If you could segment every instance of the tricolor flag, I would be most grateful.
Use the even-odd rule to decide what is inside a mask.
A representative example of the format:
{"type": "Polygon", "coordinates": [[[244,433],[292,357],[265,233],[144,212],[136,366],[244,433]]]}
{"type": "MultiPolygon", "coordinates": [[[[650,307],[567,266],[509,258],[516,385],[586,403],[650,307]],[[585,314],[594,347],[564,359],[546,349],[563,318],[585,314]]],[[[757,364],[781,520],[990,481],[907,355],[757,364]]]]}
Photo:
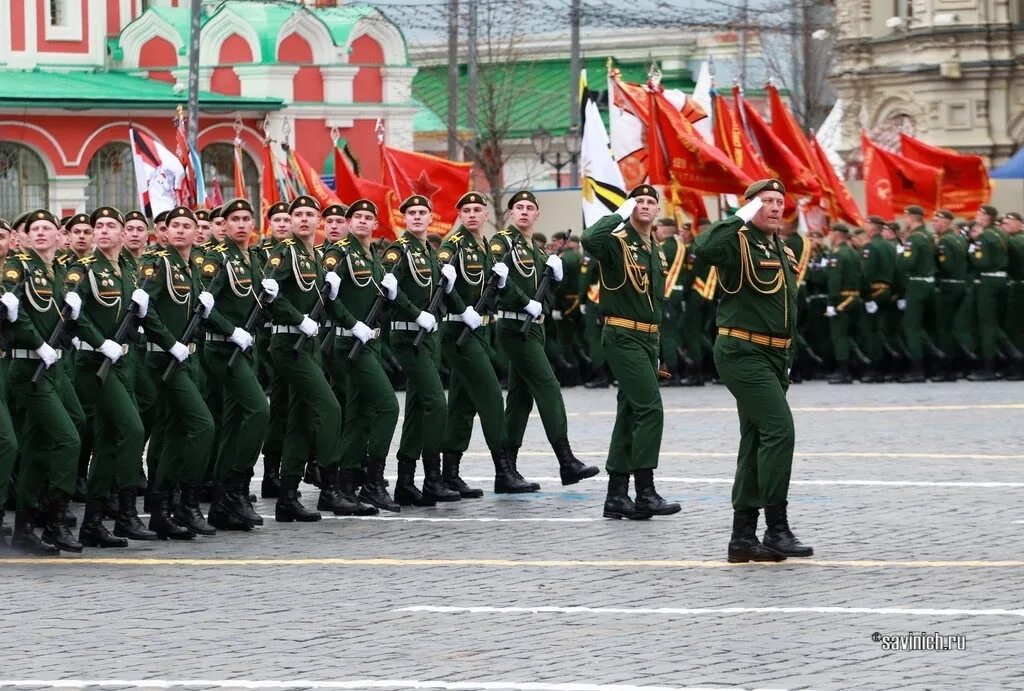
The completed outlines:
{"type": "Polygon", "coordinates": [[[180,160],[170,151],[157,141],[142,132],[129,127],[129,134],[141,207],[148,218],[175,207],[178,202],[178,192],[185,178],[185,171],[180,160]]]}
{"type": "Polygon", "coordinates": [[[580,156],[582,172],[582,207],[585,226],[590,226],[601,218],[617,209],[625,200],[625,182],[621,171],[612,154],[608,133],[605,129],[594,95],[588,88],[586,69],[580,72],[580,87],[582,134],[580,156]]]}

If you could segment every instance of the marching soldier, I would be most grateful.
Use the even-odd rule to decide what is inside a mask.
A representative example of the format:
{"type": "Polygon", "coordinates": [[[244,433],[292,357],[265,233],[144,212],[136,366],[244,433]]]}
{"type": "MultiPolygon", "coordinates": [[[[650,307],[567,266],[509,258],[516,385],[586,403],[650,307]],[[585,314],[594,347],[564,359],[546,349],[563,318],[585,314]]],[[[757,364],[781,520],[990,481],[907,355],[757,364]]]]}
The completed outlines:
{"type": "Polygon", "coordinates": [[[886,353],[885,315],[893,308],[893,287],[896,276],[896,254],[891,243],[887,242],[882,235],[883,218],[873,215],[868,217],[865,228],[867,242],[861,249],[864,282],[865,316],[862,325],[867,356],[871,361],[871,369],[860,381],[867,383],[881,383],[886,380],[880,368],[886,353]]]}
{"type": "MultiPolygon", "coordinates": [[[[936,276],[935,329],[939,348],[950,357],[959,347],[964,354],[973,354],[972,331],[968,313],[963,307],[968,298],[966,281],[968,272],[967,242],[953,227],[954,214],[948,210],[939,208],[934,215],[932,228],[936,238],[936,276]]],[[[950,365],[941,376],[941,381],[957,381],[956,370],[950,365]]]]}
{"type": "Polygon", "coordinates": [[[654,515],[670,515],[680,511],[680,504],[667,502],[656,492],[653,475],[658,463],[663,427],[663,411],[658,379],[660,314],[665,295],[665,257],[652,234],[652,226],[659,210],[659,195],[651,185],[640,185],[631,191],[622,207],[584,231],[583,241],[585,249],[599,260],[602,268],[603,343],[610,367],[619,383],[617,413],[606,464],[609,479],[604,511],[605,518],[647,519],[654,515]],[[628,495],[629,480],[632,473],[636,491],[635,503],[628,495]]]}
{"type": "Polygon", "coordinates": [[[897,255],[901,272],[906,281],[905,304],[902,325],[910,361],[910,370],[898,379],[902,383],[921,383],[926,381],[923,368],[924,343],[929,339],[924,329],[924,315],[934,309],[935,277],[935,244],[923,221],[924,211],[920,206],[912,205],[904,209],[908,232],[897,255]]]}
{"type": "MultiPolygon", "coordinates": [[[[2,537],[3,531],[4,508],[8,499],[11,476],[18,450],[16,438],[7,400],[7,380],[11,359],[0,356],[0,547],[7,546],[2,537]]],[[[4,331],[9,332],[17,321],[19,306],[18,296],[0,286],[0,322],[4,331]]],[[[9,242],[13,232],[7,220],[0,218],[0,254],[6,264],[8,258],[9,242]]]]}
{"type": "MultiPolygon", "coordinates": [[[[149,227],[147,219],[141,211],[132,210],[124,214],[125,222],[123,237],[122,261],[127,264],[132,271],[139,272],[147,248],[149,236],[149,227]]],[[[155,385],[144,364],[144,351],[136,354],[135,372],[133,392],[144,428],[144,438],[148,441],[151,437],[153,420],[159,407],[155,385]]],[[[147,481],[140,462],[139,474],[137,481],[137,492],[145,493],[147,481]]],[[[141,333],[139,342],[140,350],[144,340],[141,333]]]]}
{"type": "Polygon", "coordinates": [[[777,234],[782,222],[785,189],[779,180],[770,179],[757,182],[745,191],[746,206],[696,237],[694,245],[697,257],[717,266],[721,274],[722,298],[717,315],[718,335],[715,345],[715,360],[720,376],[737,401],[741,435],[737,471],[733,489],[734,521],[728,552],[729,562],[778,561],[790,556],[810,556],[813,550],[796,539],[788,524],[787,499],[795,437],[792,414],[786,399],[793,333],[795,328],[796,258],[784,248],[777,234]],[[767,527],[762,545],[755,532],[760,508],[765,507],[767,527]]]}
{"type": "Polygon", "coordinates": [[[690,248],[678,231],[676,222],[672,219],[664,218],[657,222],[655,229],[657,239],[666,259],[665,269],[667,273],[665,283],[662,310],[662,321],[660,326],[661,358],[671,377],[660,384],[667,386],[678,385],[682,377],[680,371],[679,356],[683,326],[685,305],[684,301],[685,261],[690,248]]]}
{"type": "Polygon", "coordinates": [[[971,244],[968,249],[968,258],[973,271],[977,326],[982,360],[982,371],[973,373],[967,377],[973,381],[992,381],[998,378],[994,370],[994,364],[999,338],[999,304],[1004,297],[1007,279],[1007,250],[1005,241],[993,224],[998,211],[990,205],[982,205],[976,214],[975,222],[970,231],[971,244]]]}
{"type": "MultiPolygon", "coordinates": [[[[1017,212],[1010,212],[1004,217],[1003,228],[1007,236],[1007,248],[1008,294],[1003,329],[1016,349],[1024,351],[1024,216],[1017,212]]],[[[1005,378],[1009,380],[1019,380],[1024,378],[1024,363],[1018,363],[1017,368],[1005,378]]]]}
{"type": "Polygon", "coordinates": [[[832,228],[832,251],[829,258],[828,287],[829,297],[825,315],[830,318],[830,332],[833,350],[837,365],[837,370],[828,380],[830,384],[848,384],[852,383],[849,367],[849,360],[853,334],[858,329],[861,303],[860,297],[862,278],[860,255],[849,245],[850,231],[845,225],[837,224],[832,228]]]}
{"type": "Polygon", "coordinates": [[[88,214],[81,213],[74,215],[67,220],[64,227],[66,228],[68,237],[68,248],[75,258],[81,258],[92,252],[94,246],[93,237],[94,232],[90,222],[90,218],[88,214]]]}
{"type": "MultiPolygon", "coordinates": [[[[565,386],[569,387],[578,385],[581,370],[578,355],[578,341],[582,327],[579,294],[580,269],[582,257],[578,248],[578,240],[576,236],[569,235],[562,254],[564,280],[558,283],[553,293],[552,322],[554,329],[554,339],[553,348],[556,363],[561,371],[565,386]]],[[[559,232],[552,235],[552,246],[556,246],[566,239],[567,233],[559,232]]]]}
{"type": "Polygon", "coordinates": [[[581,258],[579,292],[581,301],[580,310],[583,317],[583,336],[590,362],[591,379],[583,384],[587,389],[607,389],[611,384],[611,378],[604,355],[601,339],[600,280],[600,266],[596,259],[585,252],[581,258]]]}
{"type": "Polygon", "coordinates": [[[538,201],[532,192],[523,190],[513,195],[508,202],[508,209],[511,213],[511,225],[491,238],[490,249],[494,262],[502,262],[507,253],[511,253],[511,265],[507,286],[500,296],[498,318],[498,333],[499,341],[509,359],[509,381],[505,412],[509,443],[508,460],[514,470],[531,410],[535,401],[547,436],[555,452],[563,485],[571,485],[599,473],[597,466],[586,466],[573,455],[568,439],[567,421],[561,391],[544,352],[543,314],[536,293],[546,266],[550,268],[556,282],[563,279],[561,261],[556,255],[549,256],[533,242],[533,227],[540,213],[538,201]],[[527,320],[534,322],[524,336],[522,330],[527,320]]]}
{"type": "MultiPolygon", "coordinates": [[[[442,444],[443,458],[442,474],[448,487],[458,492],[462,498],[475,498],[483,496],[483,490],[470,487],[460,476],[461,459],[468,447],[473,429],[473,418],[478,414],[486,443],[495,469],[494,493],[520,493],[536,491],[540,485],[527,482],[509,463],[507,457],[507,435],[501,388],[488,352],[490,336],[488,331],[493,328],[491,314],[480,315],[480,324],[471,318],[466,319],[449,314],[440,328],[442,351],[453,372],[449,388],[447,426],[442,444]],[[463,346],[456,343],[466,329],[471,331],[463,346]]],[[[496,274],[499,291],[507,286],[509,269],[506,264],[493,262],[483,232],[487,217],[486,197],[476,191],[466,193],[456,203],[461,229],[448,235],[438,251],[438,259],[457,268],[458,277],[454,287],[464,305],[477,305],[492,274],[496,274]]]]}
{"type": "Polygon", "coordinates": [[[684,348],[691,362],[689,374],[679,383],[683,386],[704,386],[704,365],[706,349],[705,326],[713,309],[718,287],[718,273],[716,268],[707,262],[700,260],[691,245],[684,264],[684,292],[685,308],[682,327],[684,348]]]}
{"type": "Polygon", "coordinates": [[[222,243],[226,234],[226,219],[224,215],[225,204],[214,208],[209,213],[209,218],[211,226],[211,242],[222,243]]]}

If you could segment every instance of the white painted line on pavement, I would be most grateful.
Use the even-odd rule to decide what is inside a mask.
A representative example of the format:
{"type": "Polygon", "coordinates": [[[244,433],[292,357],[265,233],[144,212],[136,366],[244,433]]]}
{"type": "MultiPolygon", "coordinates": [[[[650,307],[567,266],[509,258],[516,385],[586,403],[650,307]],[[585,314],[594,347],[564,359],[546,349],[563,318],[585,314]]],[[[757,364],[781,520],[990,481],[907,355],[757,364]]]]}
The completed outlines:
{"type": "MultiPolygon", "coordinates": [[[[196,687],[230,689],[362,689],[372,688],[437,689],[456,691],[473,691],[477,690],[494,691],[746,691],[739,687],[676,687],[617,684],[529,682],[511,681],[469,681],[455,682],[428,680],[411,680],[361,679],[338,681],[296,680],[262,680],[232,679],[220,680],[198,679],[169,680],[159,679],[110,679],[6,680],[0,679],[0,687],[64,688],[79,689],[98,687],[126,687],[160,689],[170,689],[186,687],[196,687]]],[[[782,689],[755,688],[750,691],[786,691],[782,689]]]]}
{"type": "MultiPolygon", "coordinates": [[[[791,411],[797,413],[825,413],[830,412],[853,413],[929,412],[944,411],[955,412],[981,410],[1024,410],[1024,403],[992,403],[986,404],[893,405],[861,406],[791,406],[791,411]]],[[[664,409],[664,414],[711,413],[736,413],[735,406],[715,406],[695,407],[673,407],[664,409]]],[[[595,411],[568,411],[566,415],[572,417],[587,416],[597,416],[612,417],[617,414],[615,410],[597,410],[595,411]]],[[[535,413],[530,417],[540,417],[535,413]]]]}
{"type": "Polygon", "coordinates": [[[714,614],[744,614],[748,613],[767,614],[813,613],[832,614],[910,615],[917,616],[1003,616],[1024,617],[1024,609],[1013,610],[1001,609],[947,609],[901,608],[835,607],[737,607],[715,608],[677,608],[673,607],[655,608],[608,608],[544,606],[529,607],[457,606],[423,606],[405,607],[391,610],[395,612],[470,613],[489,614],[517,614],[521,613],[536,614],[614,614],[691,615],[714,614]]]}
{"type": "MultiPolygon", "coordinates": [[[[337,516],[327,513],[321,512],[322,518],[326,520],[351,520],[389,522],[428,522],[432,523],[467,522],[494,523],[577,523],[600,522],[606,519],[598,517],[579,517],[575,518],[561,517],[535,517],[513,518],[481,517],[416,517],[394,516],[337,516]]],[[[265,520],[274,519],[275,515],[261,515],[265,520]]]]}
{"type": "MultiPolygon", "coordinates": [[[[791,480],[790,485],[828,486],[832,485],[849,486],[896,487],[931,487],[954,488],[1024,488],[1024,482],[954,481],[895,481],[873,480],[791,480]]],[[[658,483],[717,484],[730,484],[734,483],[734,478],[699,478],[677,477],[657,477],[658,483]]],[[[560,482],[559,477],[534,477],[529,478],[538,482],[560,482]]],[[[483,482],[494,478],[483,477],[463,476],[463,479],[472,482],[483,482]]]]}
{"type": "MultiPolygon", "coordinates": [[[[804,451],[794,453],[795,458],[831,458],[835,457],[848,458],[883,459],[931,459],[954,460],[1001,460],[1024,461],[1024,454],[969,454],[922,452],[893,452],[833,451],[811,452],[804,451]]],[[[659,452],[660,457],[705,458],[736,458],[736,452],[664,451],[659,452]]],[[[520,451],[518,457],[541,457],[554,459],[554,452],[540,451],[520,451]]],[[[595,451],[581,451],[573,450],[575,456],[598,457],[602,458],[607,456],[607,450],[595,451]]],[[[486,452],[465,452],[465,456],[490,458],[490,454],[486,452]]]]}

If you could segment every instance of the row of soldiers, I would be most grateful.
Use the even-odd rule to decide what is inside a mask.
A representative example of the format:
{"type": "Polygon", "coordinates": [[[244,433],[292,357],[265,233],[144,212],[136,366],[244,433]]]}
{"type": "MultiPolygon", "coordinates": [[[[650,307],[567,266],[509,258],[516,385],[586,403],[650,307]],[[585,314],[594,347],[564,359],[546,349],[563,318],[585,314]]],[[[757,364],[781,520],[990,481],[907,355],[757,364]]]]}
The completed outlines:
{"type": "MultiPolygon", "coordinates": [[[[493,462],[495,493],[535,492],[540,486],[520,474],[516,459],[535,403],[565,486],[598,474],[572,454],[562,393],[545,353],[547,286],[565,281],[563,262],[531,238],[540,207],[532,192],[520,191],[508,203],[509,226],[487,240],[488,210],[484,196],[472,191],[458,200],[459,226],[435,251],[426,238],[433,217],[429,200],[416,194],[401,204],[405,230],[395,242],[373,244],[378,210],[368,199],[322,209],[307,195],[267,210],[272,236],[252,244],[257,216],[248,200],[235,199],[211,214],[179,206],[155,219],[156,246],[146,246],[151,231],[143,214],[104,207],[62,221],[43,208],[1,225],[0,238],[10,246],[3,272],[0,420],[0,507],[13,495],[16,508],[11,547],[34,554],[128,545],[128,540],[188,539],[222,530],[249,530],[263,523],[248,487],[259,455],[265,459],[261,494],[275,498],[276,521],[317,521],[321,511],[358,516],[483,496],[459,474],[477,415],[493,462]],[[393,494],[384,473],[400,410],[382,355],[385,342],[404,372],[407,394],[393,494]],[[85,514],[76,538],[68,504],[75,491],[80,458],[86,460],[85,514]],[[140,461],[146,441],[148,527],[138,515],[136,495],[140,461]],[[495,340],[507,361],[507,394],[504,401],[490,351],[495,340]],[[316,511],[303,505],[298,487],[304,476],[320,485],[316,511]],[[202,483],[212,480],[212,503],[205,516],[200,507],[202,483]],[[446,399],[439,376],[442,356],[452,372],[446,399]],[[329,239],[313,246],[321,223],[329,239]],[[423,471],[422,489],[415,483],[418,464],[423,471]],[[103,518],[114,518],[112,533],[103,518]]],[[[636,479],[637,507],[648,516],[680,510],[657,495],[648,472],[636,479]]]]}

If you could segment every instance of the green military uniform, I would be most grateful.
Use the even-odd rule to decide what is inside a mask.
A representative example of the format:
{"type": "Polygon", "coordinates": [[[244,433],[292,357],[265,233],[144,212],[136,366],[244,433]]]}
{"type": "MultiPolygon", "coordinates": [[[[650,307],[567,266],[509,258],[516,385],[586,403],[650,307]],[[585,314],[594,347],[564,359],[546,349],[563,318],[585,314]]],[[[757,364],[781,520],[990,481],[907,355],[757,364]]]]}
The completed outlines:
{"type": "Polygon", "coordinates": [[[830,323],[830,333],[833,350],[838,369],[836,376],[829,380],[846,384],[849,380],[849,360],[853,337],[860,324],[862,304],[860,296],[862,281],[861,257],[849,244],[844,242],[833,249],[829,257],[828,280],[828,313],[832,315],[830,323]]]}
{"type": "Polygon", "coordinates": [[[912,231],[903,244],[903,248],[898,257],[901,272],[906,281],[905,306],[902,322],[903,332],[913,372],[908,373],[908,381],[911,376],[919,382],[923,377],[921,372],[926,336],[924,324],[925,315],[934,310],[935,279],[935,249],[933,239],[926,227],[922,225],[912,231]]]}
{"type": "Polygon", "coordinates": [[[579,251],[571,248],[564,250],[561,255],[563,266],[563,280],[554,287],[551,316],[552,320],[549,325],[554,331],[553,351],[559,364],[566,369],[566,383],[571,386],[577,384],[580,367],[578,355],[579,340],[583,325],[580,310],[580,301],[579,286],[582,257],[579,251]]]}
{"type": "Polygon", "coordinates": [[[610,384],[608,371],[601,340],[602,325],[600,303],[600,265],[594,257],[584,252],[581,260],[579,280],[580,310],[583,317],[583,337],[589,358],[592,379],[584,385],[589,388],[607,388],[610,384]]]}
{"type": "Polygon", "coordinates": [[[804,295],[806,303],[804,329],[805,340],[822,358],[826,358],[831,351],[830,320],[825,316],[828,303],[828,257],[824,247],[811,252],[805,275],[804,295]]]}
{"type": "Polygon", "coordinates": [[[705,330],[718,290],[718,270],[709,263],[700,259],[691,247],[684,266],[685,276],[685,311],[683,323],[683,338],[685,351],[692,363],[692,373],[685,383],[700,386],[704,385],[703,367],[707,351],[705,330]]]}
{"type": "MultiPolygon", "coordinates": [[[[128,357],[134,371],[132,393],[142,421],[144,430],[144,441],[148,441],[151,437],[154,420],[160,413],[161,404],[157,397],[157,388],[146,366],[146,337],[145,330],[140,326],[136,342],[137,347],[130,350],[128,357]]],[[[120,257],[120,262],[138,275],[142,263],[146,256],[145,252],[137,259],[127,248],[123,248],[120,257]]],[[[126,220],[133,214],[138,214],[137,218],[143,218],[140,212],[135,211],[126,216],[126,220]]],[[[139,481],[143,479],[140,468],[140,474],[139,481]]]]}
{"type": "Polygon", "coordinates": [[[967,241],[957,232],[950,230],[939,237],[936,244],[936,278],[935,327],[938,346],[948,355],[954,353],[958,345],[965,352],[973,352],[974,347],[969,307],[967,241]]]}
{"type": "MultiPolygon", "coordinates": [[[[286,410],[289,393],[289,386],[273,366],[269,352],[269,348],[272,336],[269,314],[266,321],[261,321],[254,335],[256,339],[256,359],[259,377],[264,389],[269,391],[270,409],[277,411],[286,410]]],[[[268,425],[263,446],[264,470],[264,478],[261,487],[261,495],[265,498],[274,498],[278,497],[280,466],[287,415],[273,415],[268,425]]],[[[278,242],[272,235],[261,240],[250,252],[254,263],[262,276],[272,252],[278,242]]],[[[282,202],[274,205],[267,214],[287,212],[288,205],[282,202]]]]}
{"type": "MultiPolygon", "coordinates": [[[[1024,231],[1018,231],[1007,236],[1007,262],[1008,282],[1006,310],[1003,329],[1017,349],[1024,350],[1024,231]]],[[[1020,216],[1014,212],[1013,217],[1018,221],[1020,216]]]]}
{"type": "MultiPolygon", "coordinates": [[[[729,216],[698,236],[693,247],[698,258],[718,267],[723,294],[717,313],[718,336],[714,348],[715,363],[722,380],[737,401],[741,435],[732,501],[735,512],[729,557],[731,561],[778,560],[781,554],[806,555],[812,550],[799,544],[788,529],[786,507],[795,439],[793,419],[786,397],[789,384],[788,371],[792,361],[792,343],[796,322],[796,260],[786,253],[781,240],[737,216],[729,216]],[[766,507],[768,528],[762,548],[755,533],[759,508],[766,507]]],[[[765,191],[779,193],[767,196],[771,203],[781,203],[782,185],[778,180],[766,180],[749,187],[745,196],[750,201],[765,191]]]]}
{"type": "Polygon", "coordinates": [[[684,332],[685,306],[685,282],[687,275],[685,270],[686,258],[689,253],[688,248],[676,234],[667,238],[660,245],[665,258],[666,279],[663,293],[662,318],[660,326],[661,348],[661,360],[676,382],[680,378],[679,355],[684,332]]]}
{"type": "Polygon", "coordinates": [[[995,227],[990,226],[983,229],[973,241],[968,249],[968,257],[974,276],[974,288],[978,337],[981,355],[985,362],[986,369],[990,369],[997,351],[1000,327],[999,318],[999,302],[1004,299],[1007,282],[1007,249],[1005,240],[995,227]]]}
{"type": "MultiPolygon", "coordinates": [[[[893,302],[893,288],[896,272],[896,257],[891,244],[884,239],[880,233],[876,233],[861,250],[863,274],[863,297],[866,303],[875,303],[876,309],[872,312],[867,310],[862,323],[866,353],[876,368],[884,360],[886,351],[886,341],[884,325],[884,317],[893,302]]],[[[875,372],[872,381],[882,381],[882,377],[875,372]]]]}

